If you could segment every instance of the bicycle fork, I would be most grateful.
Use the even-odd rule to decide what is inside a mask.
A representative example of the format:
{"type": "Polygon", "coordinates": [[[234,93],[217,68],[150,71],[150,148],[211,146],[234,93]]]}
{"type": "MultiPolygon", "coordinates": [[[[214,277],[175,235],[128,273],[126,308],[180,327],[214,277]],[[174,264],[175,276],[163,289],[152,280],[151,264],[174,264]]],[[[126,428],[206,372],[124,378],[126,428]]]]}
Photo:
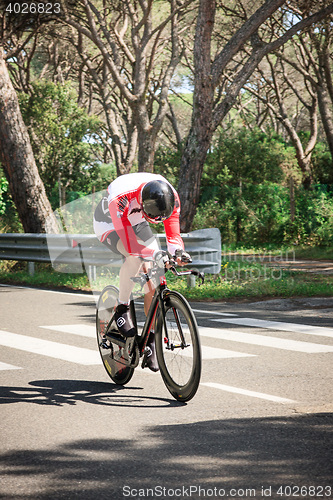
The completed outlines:
{"type": "Polygon", "coordinates": [[[161,304],[163,319],[163,323],[165,335],[163,340],[166,350],[172,350],[179,348],[183,349],[190,346],[186,342],[181,323],[179,318],[178,311],[173,306],[172,309],[173,313],[179,334],[180,339],[180,343],[176,343],[171,341],[169,336],[167,327],[165,310],[163,301],[161,298],[161,304]]]}

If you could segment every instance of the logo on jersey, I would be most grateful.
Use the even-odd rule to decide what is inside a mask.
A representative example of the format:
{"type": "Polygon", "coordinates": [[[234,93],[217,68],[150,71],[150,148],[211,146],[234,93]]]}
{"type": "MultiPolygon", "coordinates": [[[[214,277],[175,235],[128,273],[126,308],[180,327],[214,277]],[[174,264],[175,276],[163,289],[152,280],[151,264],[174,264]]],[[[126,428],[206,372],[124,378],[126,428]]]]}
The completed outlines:
{"type": "Polygon", "coordinates": [[[133,208],[130,213],[130,215],[134,213],[140,213],[142,210],[139,208],[133,208]]]}
{"type": "Polygon", "coordinates": [[[129,202],[127,196],[125,195],[119,199],[117,203],[117,207],[119,212],[124,212],[129,202]]]}

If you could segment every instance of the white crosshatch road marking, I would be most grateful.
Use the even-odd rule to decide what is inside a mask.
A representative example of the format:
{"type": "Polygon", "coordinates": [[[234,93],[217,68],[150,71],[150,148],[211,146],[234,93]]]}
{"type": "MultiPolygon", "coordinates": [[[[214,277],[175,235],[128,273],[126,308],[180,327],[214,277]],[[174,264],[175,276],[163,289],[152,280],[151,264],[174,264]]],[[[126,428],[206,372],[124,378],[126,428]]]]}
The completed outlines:
{"type": "Polygon", "coordinates": [[[289,399],[263,393],[248,390],[230,386],[217,383],[213,383],[207,382],[209,383],[201,383],[200,385],[217,389],[237,394],[266,400],[279,403],[296,403],[296,401],[289,399]]]}
{"type": "MultiPolygon", "coordinates": [[[[42,326],[41,328],[82,336],[87,337],[96,338],[96,331],[94,326],[90,325],[73,324],[71,325],[60,325],[42,326]]],[[[202,355],[203,359],[219,359],[243,357],[252,357],[256,355],[250,354],[229,350],[204,346],[202,346],[202,355]]],[[[143,326],[143,323],[138,323],[138,326],[143,326]]]]}
{"type": "Polygon", "coordinates": [[[218,322],[222,322],[239,325],[246,326],[261,328],[265,328],[275,330],[293,332],[316,336],[321,336],[331,338],[333,338],[333,328],[315,326],[285,322],[269,321],[252,318],[238,318],[222,319],[224,318],[213,319],[210,321],[218,322]]]}
{"type": "MultiPolygon", "coordinates": [[[[207,314],[215,316],[228,316],[233,317],[238,316],[238,314],[232,313],[224,313],[215,311],[192,308],[192,311],[204,314],[207,314]]],[[[144,304],[144,302],[135,301],[135,304],[143,306],[144,304]]]]}
{"type": "MultiPolygon", "coordinates": [[[[199,333],[201,338],[205,337],[264,347],[269,347],[273,348],[305,353],[322,353],[333,352],[333,346],[311,343],[311,342],[291,340],[288,339],[263,335],[246,333],[225,328],[199,327],[199,333]]],[[[41,328],[87,337],[96,338],[95,326],[91,325],[74,324],[70,325],[60,325],[42,326],[41,328]]],[[[203,352],[203,359],[211,359],[245,357],[255,356],[255,354],[245,353],[235,351],[227,349],[215,348],[207,348],[203,352]],[[213,352],[215,352],[215,356],[213,358],[213,352]]],[[[144,326],[139,321],[138,326],[144,326]]]]}
{"type": "Polygon", "coordinates": [[[70,324],[68,325],[59,325],[41,326],[40,328],[52,330],[65,333],[68,333],[80,336],[92,338],[96,338],[96,327],[91,325],[83,324],[70,324]]]}
{"type": "Polygon", "coordinates": [[[282,338],[245,333],[240,331],[236,331],[231,329],[215,328],[206,327],[202,328],[200,326],[200,336],[241,343],[287,350],[291,351],[307,353],[322,353],[333,352],[333,346],[327,345],[317,344],[309,342],[290,340],[282,338]]]}
{"type": "MultiPolygon", "coordinates": [[[[201,346],[202,356],[202,360],[209,359],[225,359],[230,358],[251,357],[255,357],[256,355],[229,350],[212,347],[206,346],[201,346]]],[[[182,351],[182,355],[188,357],[192,357],[192,352],[185,349],[182,351]]]]}
{"type": "Polygon", "coordinates": [[[28,336],[0,330],[0,345],[36,354],[38,354],[62,360],[85,365],[96,365],[101,363],[100,356],[98,350],[92,350],[69,345],[28,336]]]}
{"type": "MultiPolygon", "coordinates": [[[[82,348],[74,346],[13,333],[0,330],[0,345],[55,358],[86,365],[100,365],[101,361],[96,345],[96,350],[82,348]]],[[[307,353],[322,352],[333,352],[333,346],[314,344],[310,342],[302,342],[274,337],[237,332],[229,329],[217,328],[199,327],[201,337],[211,338],[267,347],[272,347],[307,353]]],[[[294,400],[264,393],[213,382],[202,382],[200,385],[244,396],[256,398],[282,404],[294,404],[294,400]]],[[[86,324],[72,324],[70,325],[58,325],[42,326],[41,328],[69,334],[92,338],[96,338],[95,326],[86,324]]],[[[202,346],[203,359],[238,358],[255,356],[257,355],[207,346],[202,346]]],[[[18,367],[0,362],[0,370],[20,369],[18,367]]],[[[148,370],[139,373],[153,374],[148,370]]]]}
{"type": "Polygon", "coordinates": [[[198,309],[192,308],[192,311],[204,314],[207,314],[215,316],[223,316],[234,317],[239,315],[232,313],[225,313],[214,311],[198,309]]]}
{"type": "Polygon", "coordinates": [[[5,370],[10,370],[23,369],[20,367],[16,366],[2,362],[0,362],[0,371],[5,370]]]}

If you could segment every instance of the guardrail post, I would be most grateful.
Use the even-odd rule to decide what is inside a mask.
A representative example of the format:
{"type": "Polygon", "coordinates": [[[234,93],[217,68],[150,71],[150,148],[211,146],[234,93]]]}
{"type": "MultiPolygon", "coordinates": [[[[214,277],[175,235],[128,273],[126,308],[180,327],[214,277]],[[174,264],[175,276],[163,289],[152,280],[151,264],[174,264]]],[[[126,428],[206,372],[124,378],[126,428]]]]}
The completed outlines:
{"type": "Polygon", "coordinates": [[[94,265],[89,265],[88,268],[88,277],[90,282],[95,281],[96,281],[96,266],[94,265]]]}
{"type": "Polygon", "coordinates": [[[187,278],[187,284],[188,288],[194,288],[196,284],[196,277],[193,275],[188,275],[187,278]]]}
{"type": "Polygon", "coordinates": [[[28,261],[28,272],[30,276],[34,276],[35,272],[35,263],[30,261],[28,261]]]}

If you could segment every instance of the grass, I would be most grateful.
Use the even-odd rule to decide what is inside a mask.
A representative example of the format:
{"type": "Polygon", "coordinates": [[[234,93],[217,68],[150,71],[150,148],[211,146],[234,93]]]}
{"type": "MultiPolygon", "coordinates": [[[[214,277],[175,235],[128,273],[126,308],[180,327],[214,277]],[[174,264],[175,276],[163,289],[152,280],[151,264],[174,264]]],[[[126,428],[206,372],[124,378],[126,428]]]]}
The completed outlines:
{"type": "Polygon", "coordinates": [[[220,301],[234,299],[253,299],[298,297],[303,296],[309,297],[320,296],[333,296],[333,276],[313,275],[302,272],[297,272],[283,271],[279,269],[273,269],[267,270],[262,267],[260,272],[258,267],[239,272],[241,276],[229,279],[225,279],[221,276],[215,277],[208,277],[203,286],[187,289],[185,283],[178,283],[170,287],[174,288],[183,293],[188,299],[197,300],[201,300],[220,301]]]}
{"type": "Polygon", "coordinates": [[[224,245],[222,249],[222,252],[225,257],[236,255],[241,255],[245,256],[256,255],[262,257],[275,257],[280,256],[285,259],[308,260],[333,260],[333,247],[325,247],[305,245],[293,246],[279,246],[271,245],[267,247],[257,248],[259,247],[240,247],[228,246],[224,245]]]}
{"type": "MultiPolygon", "coordinates": [[[[169,287],[182,293],[190,300],[219,301],[243,299],[283,298],[301,296],[311,297],[318,296],[333,296],[333,275],[325,275],[283,270],[279,267],[272,267],[257,261],[236,260],[224,261],[219,275],[206,275],[204,285],[188,288],[186,278],[175,278],[169,271],[167,277],[169,287]]],[[[86,274],[73,274],[65,272],[56,272],[49,265],[41,264],[36,264],[36,271],[34,276],[30,276],[23,263],[10,268],[7,262],[7,270],[0,266],[0,283],[19,284],[42,287],[87,291],[92,289],[86,274]]],[[[118,276],[114,275],[109,271],[98,272],[97,280],[94,284],[94,290],[100,290],[107,284],[118,284],[118,276]]]]}

